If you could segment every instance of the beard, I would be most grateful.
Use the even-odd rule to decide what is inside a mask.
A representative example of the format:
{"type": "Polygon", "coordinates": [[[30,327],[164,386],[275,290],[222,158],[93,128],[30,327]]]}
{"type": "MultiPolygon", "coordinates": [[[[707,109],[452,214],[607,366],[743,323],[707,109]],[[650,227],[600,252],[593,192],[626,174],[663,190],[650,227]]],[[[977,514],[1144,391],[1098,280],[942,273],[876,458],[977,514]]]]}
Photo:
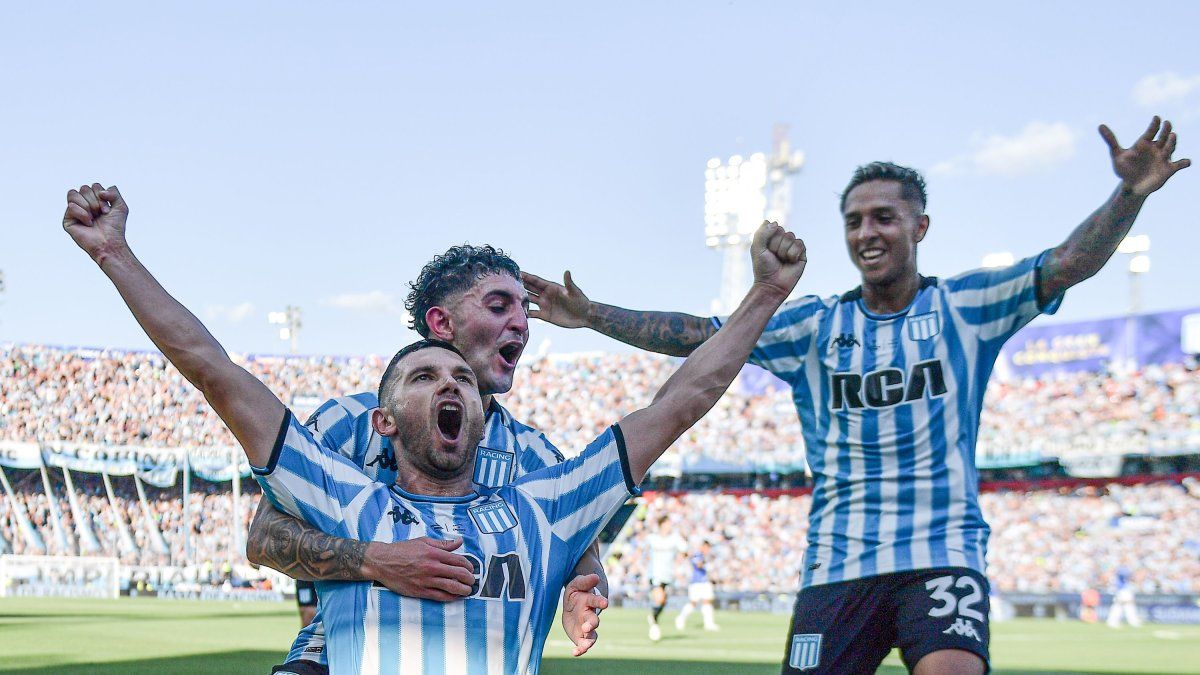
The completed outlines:
{"type": "Polygon", "coordinates": [[[418,423],[400,424],[397,433],[405,458],[396,457],[398,461],[404,460],[414,468],[426,475],[439,480],[458,478],[473,467],[477,447],[482,438],[482,420],[471,415],[464,417],[459,435],[460,441],[458,447],[448,451],[439,448],[440,442],[435,436],[436,424],[427,419],[422,420],[418,423]]]}

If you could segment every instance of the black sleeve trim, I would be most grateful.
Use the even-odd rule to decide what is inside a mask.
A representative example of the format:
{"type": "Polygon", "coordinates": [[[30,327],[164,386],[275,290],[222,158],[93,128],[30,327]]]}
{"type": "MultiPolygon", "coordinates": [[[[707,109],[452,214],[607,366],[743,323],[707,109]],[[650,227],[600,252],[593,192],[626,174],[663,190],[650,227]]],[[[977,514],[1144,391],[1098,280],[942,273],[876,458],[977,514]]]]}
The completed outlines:
{"type": "Polygon", "coordinates": [[[256,475],[270,475],[275,469],[281,453],[282,449],[293,415],[290,409],[285,409],[285,414],[280,426],[268,463],[265,467],[257,467],[251,466],[252,472],[256,475]]]}
{"type": "Polygon", "coordinates": [[[635,495],[639,494],[640,490],[633,480],[631,473],[624,436],[619,424],[614,424],[611,428],[613,431],[616,442],[624,479],[628,491],[631,495],[635,495]]]}

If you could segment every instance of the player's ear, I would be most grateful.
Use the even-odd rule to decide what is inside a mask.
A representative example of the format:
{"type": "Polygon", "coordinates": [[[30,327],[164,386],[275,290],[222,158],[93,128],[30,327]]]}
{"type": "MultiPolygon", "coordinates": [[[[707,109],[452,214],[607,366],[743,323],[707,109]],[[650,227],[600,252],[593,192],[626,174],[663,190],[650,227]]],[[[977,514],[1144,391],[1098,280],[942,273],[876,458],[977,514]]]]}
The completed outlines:
{"type": "Polygon", "coordinates": [[[373,429],[383,437],[391,437],[397,432],[398,426],[391,414],[380,408],[375,408],[371,414],[371,422],[373,429]]]}
{"type": "Polygon", "coordinates": [[[428,308],[425,318],[430,333],[429,337],[448,342],[452,341],[454,334],[453,323],[448,311],[445,307],[437,306],[428,308]]]}
{"type": "Polygon", "coordinates": [[[915,241],[919,243],[922,241],[927,232],[931,222],[929,216],[925,214],[921,214],[918,219],[915,234],[915,241]]]}

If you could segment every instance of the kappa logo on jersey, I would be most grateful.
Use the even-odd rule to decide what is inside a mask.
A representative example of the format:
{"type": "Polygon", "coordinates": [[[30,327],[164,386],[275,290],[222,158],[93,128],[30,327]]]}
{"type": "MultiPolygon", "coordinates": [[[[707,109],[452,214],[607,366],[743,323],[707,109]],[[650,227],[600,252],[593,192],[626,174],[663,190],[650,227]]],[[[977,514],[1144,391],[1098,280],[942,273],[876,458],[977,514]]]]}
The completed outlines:
{"type": "Polygon", "coordinates": [[[510,451],[479,447],[477,453],[473,481],[482,486],[490,488],[502,487],[511,480],[512,470],[515,463],[515,454],[510,451]]]}
{"type": "Polygon", "coordinates": [[[921,341],[930,339],[938,335],[941,329],[940,314],[936,311],[930,312],[908,318],[906,322],[910,339],[917,341],[921,341]]]}
{"type": "Polygon", "coordinates": [[[800,634],[793,636],[789,659],[789,666],[794,669],[803,670],[815,669],[819,665],[822,634],[800,634]]]}
{"type": "Polygon", "coordinates": [[[388,513],[393,518],[393,523],[400,522],[406,525],[414,524],[419,522],[419,519],[406,509],[396,504],[388,513]]]}
{"type": "Polygon", "coordinates": [[[381,452],[376,458],[369,462],[364,466],[373,466],[378,464],[381,469],[392,471],[396,471],[398,467],[393,451],[389,444],[385,444],[381,446],[381,452]]]}
{"type": "Polygon", "coordinates": [[[934,359],[916,363],[910,369],[906,377],[902,370],[895,368],[886,368],[870,372],[864,376],[857,373],[839,372],[830,374],[831,410],[892,407],[901,403],[922,399],[928,390],[931,397],[938,397],[948,393],[941,361],[934,359]]]}
{"type": "Polygon", "coordinates": [[[970,619],[956,618],[956,621],[942,633],[949,634],[953,633],[962,636],[973,638],[982,643],[982,639],[976,629],[975,625],[970,619]]]}
{"type": "Polygon", "coordinates": [[[517,519],[505,501],[494,501],[469,508],[468,511],[481,532],[491,534],[499,534],[511,529],[517,525],[517,519]]]}
{"type": "Polygon", "coordinates": [[[830,343],[833,346],[844,349],[857,346],[861,346],[861,344],[857,337],[852,333],[843,333],[833,338],[830,343]]]}

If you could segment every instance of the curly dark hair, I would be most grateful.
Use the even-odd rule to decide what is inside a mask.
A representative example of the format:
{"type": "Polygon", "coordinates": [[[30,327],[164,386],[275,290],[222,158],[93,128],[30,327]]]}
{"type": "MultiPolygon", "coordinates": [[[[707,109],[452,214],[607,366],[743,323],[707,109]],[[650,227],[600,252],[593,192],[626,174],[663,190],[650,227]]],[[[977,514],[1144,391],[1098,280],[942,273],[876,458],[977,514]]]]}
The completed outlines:
{"type": "Polygon", "coordinates": [[[921,174],[913,169],[888,162],[881,162],[877,161],[857,167],[849,183],[841,195],[840,210],[844,211],[848,194],[856,187],[869,181],[880,180],[895,181],[900,183],[902,187],[902,198],[906,201],[917,205],[919,213],[924,211],[927,203],[926,184],[921,174]]]}
{"type": "Polygon", "coordinates": [[[410,316],[410,328],[415,330],[423,337],[428,338],[430,333],[425,318],[428,309],[443,304],[450,296],[468,291],[480,277],[492,274],[509,274],[520,282],[520,267],[501,250],[488,245],[476,246],[464,244],[452,247],[426,264],[415,281],[410,283],[410,290],[405,302],[405,307],[410,316]]]}

